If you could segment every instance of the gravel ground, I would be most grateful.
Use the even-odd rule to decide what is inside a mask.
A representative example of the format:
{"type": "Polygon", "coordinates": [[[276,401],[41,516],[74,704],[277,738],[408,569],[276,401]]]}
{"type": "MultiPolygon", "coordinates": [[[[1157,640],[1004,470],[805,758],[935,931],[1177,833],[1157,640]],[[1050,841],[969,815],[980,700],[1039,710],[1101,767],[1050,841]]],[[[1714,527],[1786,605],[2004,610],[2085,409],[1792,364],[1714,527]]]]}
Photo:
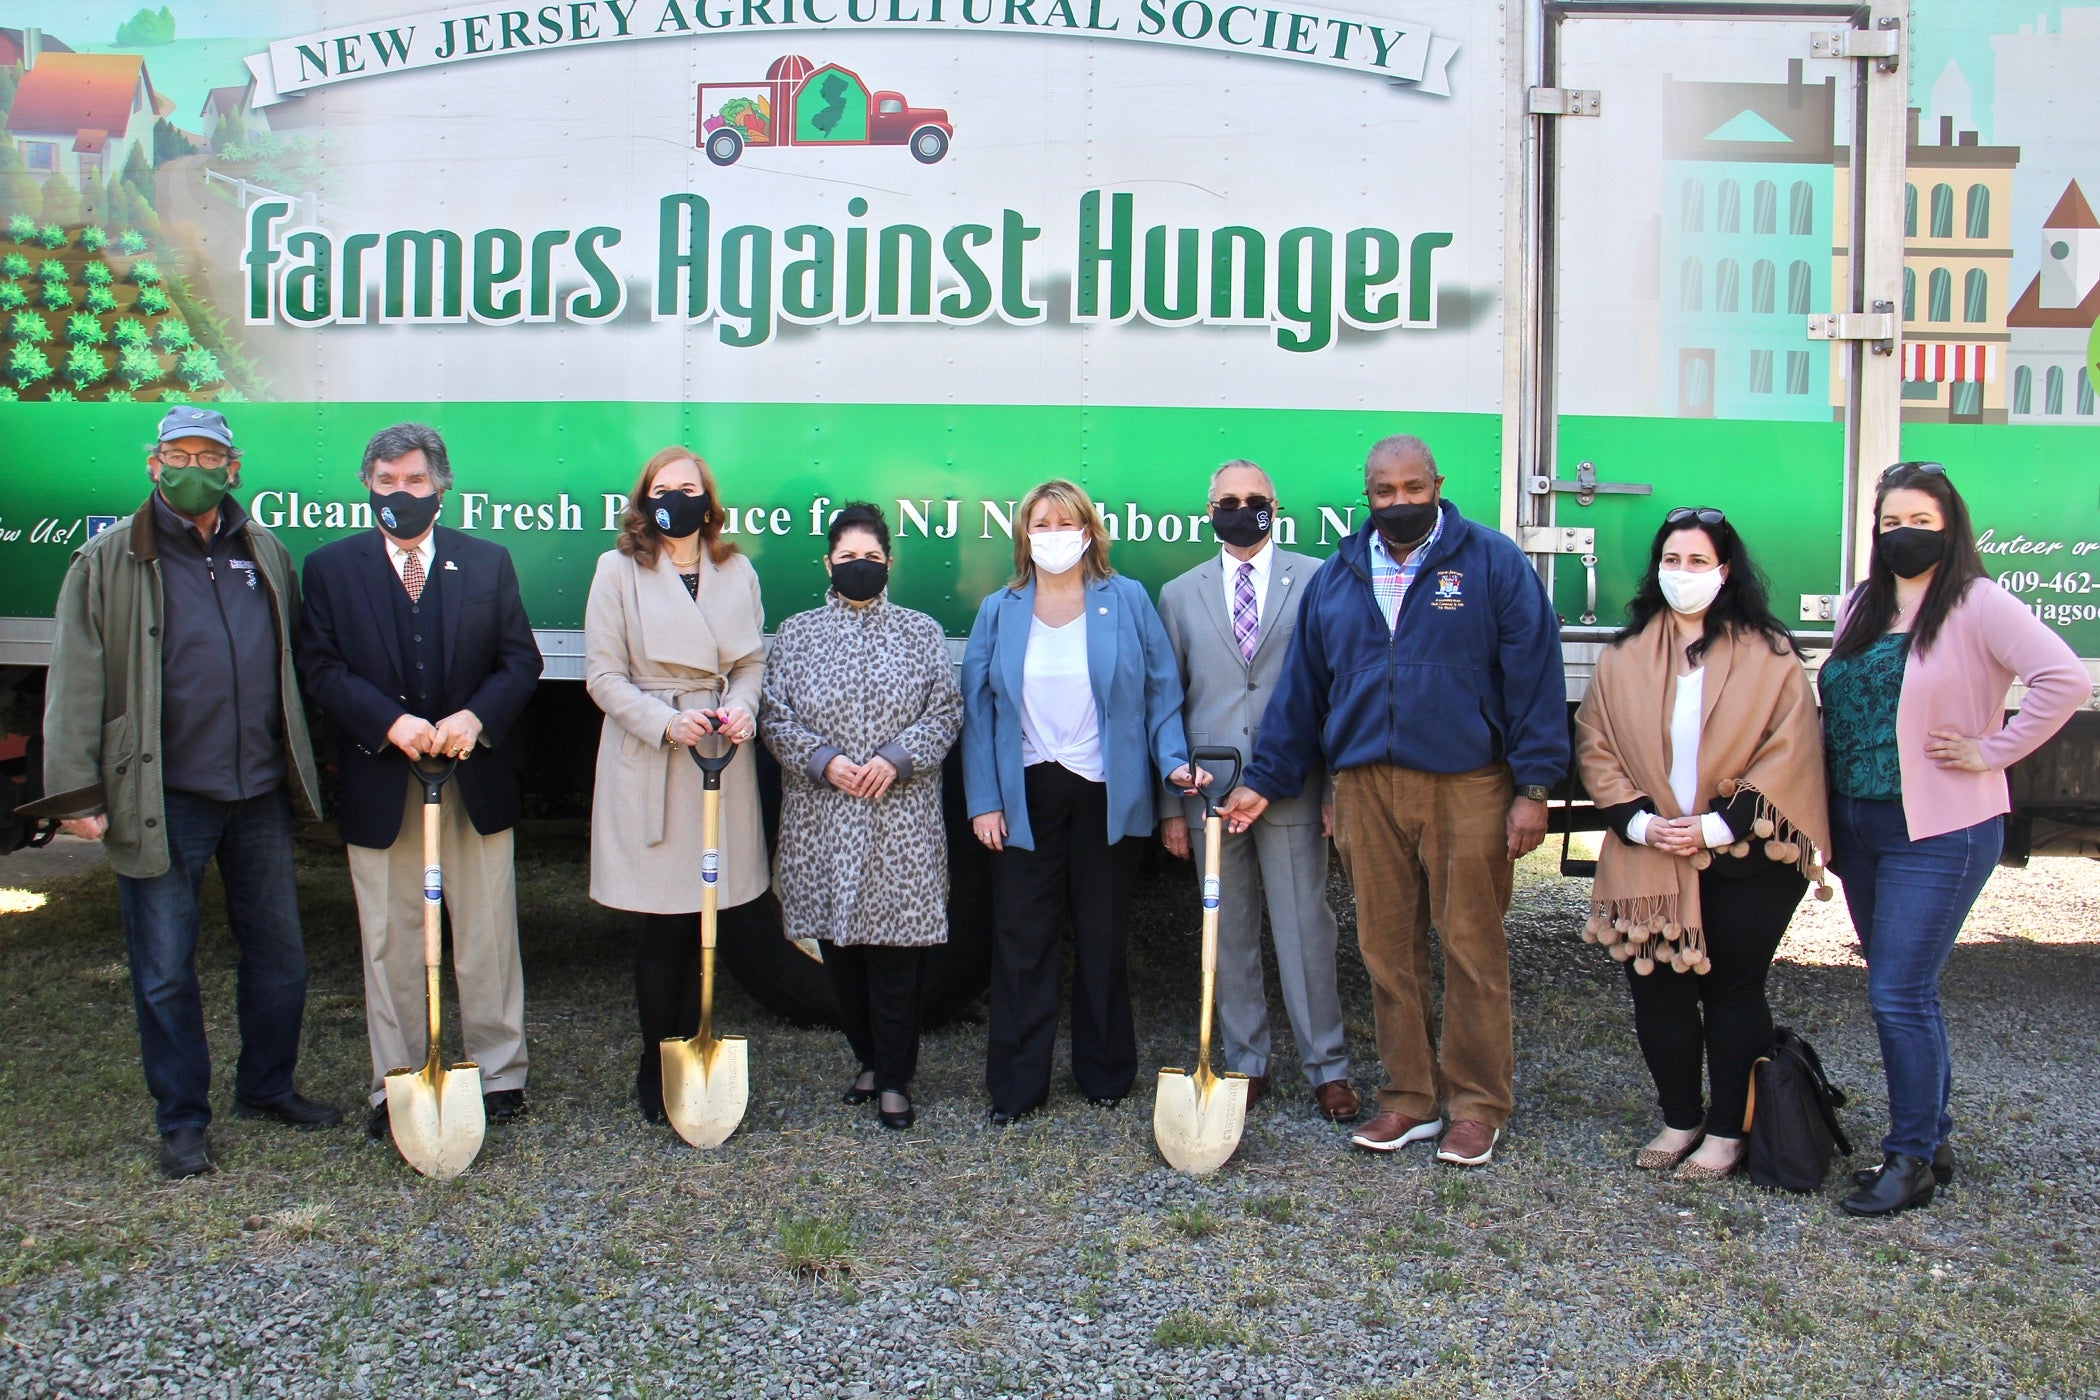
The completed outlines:
{"type": "MultiPolygon", "coordinates": [[[[2094,1025],[2100,1024],[2100,865],[2056,860],[1994,876],[1944,980],[1958,1063],[1961,1177],[1931,1208],[1880,1224],[1842,1218],[1837,1174],[1819,1197],[1659,1182],[1627,1165],[1655,1122],[1618,968],[1577,938],[1587,886],[1528,860],[1510,923],[1517,1003],[1518,1111],[1490,1169],[1439,1169],[1421,1147],[1388,1159],[1352,1150],[1295,1083],[1255,1108],[1234,1162],[1202,1181],[1164,1169],[1151,1143],[1149,1081],[1120,1110],[1095,1110],[1064,1084],[1048,1110],[1001,1134],[980,1127],[982,1023],[928,1037],[915,1131],[892,1135],[834,1100],[851,1067],[840,1037],[776,1023],[732,987],[717,1007],[720,1028],[752,1036],[753,1102],[742,1130],[716,1153],[698,1154],[632,1113],[628,949],[619,925],[589,906],[574,849],[546,849],[520,864],[533,1065],[528,1118],[493,1131],[475,1168],[450,1184],[424,1182],[352,1127],[312,1135],[221,1117],[217,1176],[176,1184],[156,1176],[108,875],[1,873],[0,938],[0,1395],[553,1394],[561,1395],[1374,1397],[1467,1394],[2100,1394],[2100,1156],[2095,1156],[2094,1025]]],[[[1868,1161],[1886,1110],[1863,980],[1840,903],[1804,906],[1774,970],[1774,1003],[1855,1097],[1845,1116],[1868,1161]]],[[[316,847],[301,859],[313,974],[302,1088],[347,1104],[359,1097],[364,1057],[354,918],[340,853],[316,847]]],[[[1137,937],[1141,1065],[1187,1063],[1193,1050],[1196,926],[1183,874],[1147,886],[1137,937]]],[[[1359,1089],[1376,1086],[1366,982],[1350,950],[1343,983],[1359,1089]]],[[[214,934],[207,994],[223,1065],[231,1065],[230,952],[214,934]]]]}

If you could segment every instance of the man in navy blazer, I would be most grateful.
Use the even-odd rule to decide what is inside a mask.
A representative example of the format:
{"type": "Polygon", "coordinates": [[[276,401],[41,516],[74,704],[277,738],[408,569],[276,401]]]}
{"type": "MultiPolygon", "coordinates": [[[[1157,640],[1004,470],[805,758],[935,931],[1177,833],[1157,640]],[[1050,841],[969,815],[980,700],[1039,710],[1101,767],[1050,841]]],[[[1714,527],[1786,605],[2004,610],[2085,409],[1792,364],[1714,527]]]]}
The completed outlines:
{"type": "Polygon", "coordinates": [[[366,448],[359,474],[370,492],[375,527],[317,549],[306,559],[298,663],[305,692],[339,730],[340,830],[348,848],[365,956],[368,1035],[373,1056],[367,1128],[376,1138],[386,1131],[384,1075],[425,1059],[422,794],[410,764],[424,756],[457,760],[454,778],[441,790],[440,851],[467,1058],[480,1064],[489,1117],[503,1122],[522,1111],[526,1067],[511,830],[520,813],[513,766],[503,742],[536,687],[543,663],[522,604],[513,562],[504,547],[434,524],[453,479],[444,443],[434,429],[413,423],[386,428],[366,448]]]}

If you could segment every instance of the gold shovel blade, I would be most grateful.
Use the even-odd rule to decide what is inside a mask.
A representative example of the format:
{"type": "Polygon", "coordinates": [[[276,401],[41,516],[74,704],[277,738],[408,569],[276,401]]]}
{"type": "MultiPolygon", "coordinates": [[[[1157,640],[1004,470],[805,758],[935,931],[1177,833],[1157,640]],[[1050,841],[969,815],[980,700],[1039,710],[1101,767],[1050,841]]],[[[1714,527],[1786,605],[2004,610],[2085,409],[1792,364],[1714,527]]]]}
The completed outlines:
{"type": "Polygon", "coordinates": [[[663,1098],[666,1116],[682,1138],[696,1148],[711,1149],[725,1141],[737,1129],[748,1106],[748,1044],[743,1036],[732,1036],[706,1041],[697,1036],[690,1038],[667,1038],[660,1042],[663,1098]]]}
{"type": "Polygon", "coordinates": [[[1155,1103],[1154,1124],[1156,1144],[1169,1165],[1189,1175],[1204,1175],[1216,1170],[1232,1157],[1243,1132],[1247,1103],[1248,1077],[1233,1072],[1220,1077],[1202,1069],[1191,1075],[1175,1067],[1159,1071],[1155,1103]]]}
{"type": "Polygon", "coordinates": [[[390,1129],[398,1151],[417,1172],[437,1180],[447,1180],[463,1172],[476,1158],[485,1138],[486,1120],[478,1063],[461,1062],[447,1070],[439,1066],[389,1072],[384,1081],[390,1129]]]}

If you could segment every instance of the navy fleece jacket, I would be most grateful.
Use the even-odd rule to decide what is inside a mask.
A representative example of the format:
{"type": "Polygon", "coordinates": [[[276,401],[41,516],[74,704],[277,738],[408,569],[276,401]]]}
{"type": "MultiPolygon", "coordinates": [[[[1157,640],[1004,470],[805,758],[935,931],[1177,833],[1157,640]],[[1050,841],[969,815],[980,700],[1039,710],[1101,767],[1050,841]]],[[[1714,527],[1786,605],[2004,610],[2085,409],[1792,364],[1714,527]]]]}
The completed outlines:
{"type": "Polygon", "coordinates": [[[1389,632],[1371,585],[1368,523],[1346,539],[1314,576],[1302,601],[1284,672],[1265,712],[1246,784],[1269,800],[1298,796],[1307,772],[1323,762],[1330,771],[1383,763],[1426,772],[1459,774],[1506,759],[1516,785],[1556,785],[1569,772],[1570,744],[1558,619],[1529,560],[1508,537],[1465,520],[1449,501],[1441,503],[1442,528],[1403,599],[1396,628],[1389,632]]]}

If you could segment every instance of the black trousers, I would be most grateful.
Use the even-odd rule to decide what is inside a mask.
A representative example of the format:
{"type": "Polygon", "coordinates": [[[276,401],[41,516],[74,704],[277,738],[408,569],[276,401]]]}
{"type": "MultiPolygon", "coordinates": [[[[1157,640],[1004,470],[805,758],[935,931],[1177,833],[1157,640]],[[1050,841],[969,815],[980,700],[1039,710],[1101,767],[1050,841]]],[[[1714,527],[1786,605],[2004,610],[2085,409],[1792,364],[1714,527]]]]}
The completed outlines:
{"type": "Polygon", "coordinates": [[[1666,1125],[1676,1130],[1698,1129],[1729,1138],[1742,1136],[1749,1080],[1755,1060],[1771,1047],[1774,1027],[1765,987],[1769,968],[1793,913],[1806,890],[1808,881],[1793,866],[1777,865],[1739,879],[1702,871],[1699,903],[1712,970],[1704,975],[1680,973],[1661,963],[1647,976],[1635,972],[1631,961],[1625,964],[1634,1006],[1637,1038],[1655,1085],[1666,1125]],[[1711,1104],[1702,1112],[1702,1078],[1711,1073],[1711,1104]]]}
{"type": "MultiPolygon", "coordinates": [[[[635,960],[636,1007],[641,1041],[635,1088],[642,1107],[648,1111],[661,1107],[661,1066],[659,1042],[667,1038],[689,1038],[698,1032],[700,1015],[699,913],[635,914],[637,933],[635,960]]],[[[717,910],[717,938],[758,915],[763,900],[717,910]]]]}
{"type": "Polygon", "coordinates": [[[905,1093],[916,1071],[920,1034],[923,973],[927,959],[925,948],[864,945],[842,945],[820,939],[825,968],[835,993],[845,1034],[863,1072],[873,1073],[876,1090],[905,1093]]]}
{"type": "Polygon", "coordinates": [[[1068,919],[1075,953],[1072,992],[1072,1070],[1079,1089],[1090,1098],[1120,1098],[1129,1092],[1137,1073],[1127,951],[1127,916],[1144,843],[1137,838],[1108,842],[1105,784],[1085,780],[1060,765],[1040,762],[1025,769],[1027,808],[1035,849],[1007,848],[993,857],[993,934],[986,1081],[993,1107],[1016,1114],[1036,1108],[1048,1097],[1059,1010],[1060,944],[1068,919]]]}

